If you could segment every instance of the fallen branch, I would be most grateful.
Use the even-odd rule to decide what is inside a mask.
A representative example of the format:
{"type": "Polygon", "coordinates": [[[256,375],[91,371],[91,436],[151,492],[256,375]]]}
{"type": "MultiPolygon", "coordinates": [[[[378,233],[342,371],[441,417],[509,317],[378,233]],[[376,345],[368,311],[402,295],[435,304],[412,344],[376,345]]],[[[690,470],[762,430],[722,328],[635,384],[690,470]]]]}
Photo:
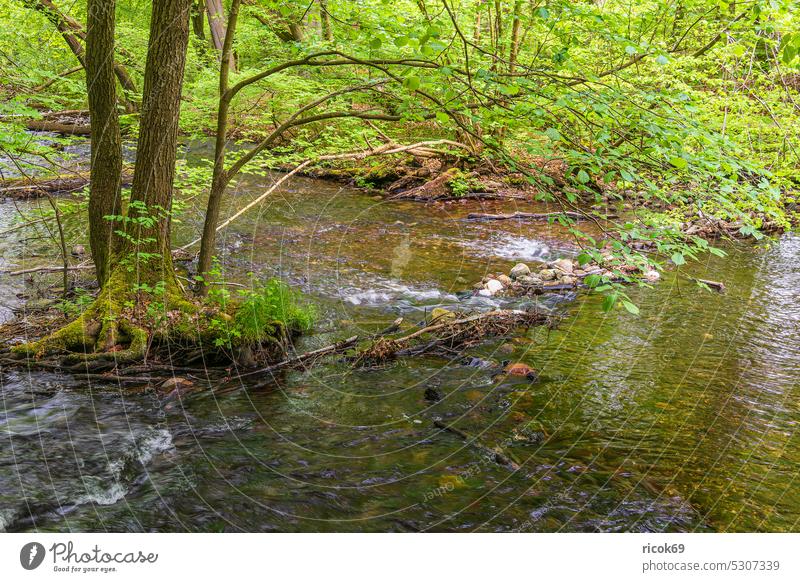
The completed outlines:
{"type": "Polygon", "coordinates": [[[40,120],[31,120],[26,122],[26,128],[32,131],[49,132],[65,135],[90,135],[91,129],[89,125],[64,123],[56,121],[40,120]]]}
{"type": "Polygon", "coordinates": [[[299,364],[311,361],[323,356],[340,352],[349,348],[356,344],[358,340],[358,336],[354,336],[328,346],[304,353],[261,369],[237,375],[235,379],[238,380],[242,378],[274,372],[286,368],[293,367],[299,364]]]}
{"type": "Polygon", "coordinates": [[[95,268],[93,264],[88,265],[79,265],[66,267],[62,266],[52,266],[33,268],[26,269],[15,271],[0,271],[0,273],[8,274],[10,276],[19,276],[31,273],[36,273],[41,272],[45,273],[69,271],[84,270],[89,270],[95,268]]]}
{"type": "Polygon", "coordinates": [[[548,219],[562,216],[578,220],[585,218],[582,214],[575,212],[565,211],[563,212],[539,213],[517,212],[506,214],[470,213],[467,218],[470,220],[510,220],[515,219],[520,220],[524,219],[531,220],[550,220],[548,219]]]}
{"type": "Polygon", "coordinates": [[[453,319],[437,319],[434,323],[407,335],[395,338],[384,337],[372,342],[368,347],[358,352],[353,359],[355,366],[367,366],[381,363],[400,355],[415,355],[440,351],[451,352],[455,349],[462,348],[478,343],[487,337],[504,335],[519,327],[527,327],[552,323],[552,317],[539,311],[494,310],[490,312],[453,319]]]}
{"type": "Polygon", "coordinates": [[[519,470],[521,466],[519,462],[511,458],[498,447],[492,448],[480,442],[477,437],[471,435],[451,425],[447,425],[443,421],[435,420],[433,425],[442,430],[456,435],[463,439],[467,444],[479,450],[491,458],[497,463],[515,471],[519,470]]]}
{"type": "Polygon", "coordinates": [[[704,285],[721,293],[724,293],[726,289],[724,283],[715,281],[690,277],[690,279],[697,283],[704,285]]]}
{"type": "MultiPolygon", "coordinates": [[[[89,185],[90,177],[89,172],[75,172],[74,174],[57,176],[49,178],[33,179],[28,177],[8,180],[3,181],[0,185],[0,195],[15,198],[26,198],[40,196],[46,193],[54,194],[59,193],[77,191],[89,185]]],[[[123,185],[129,185],[132,180],[132,172],[124,171],[122,178],[123,185]]]]}
{"type": "MultiPolygon", "coordinates": [[[[378,155],[387,155],[403,153],[411,153],[420,148],[424,149],[437,145],[449,145],[455,147],[468,148],[463,144],[449,140],[443,139],[441,140],[425,141],[403,146],[391,142],[372,149],[341,154],[334,154],[318,156],[317,158],[305,160],[288,173],[284,175],[264,193],[216,227],[215,231],[219,232],[249,210],[260,203],[286,181],[310,165],[321,162],[339,160],[359,160],[378,155]]],[[[198,238],[178,249],[181,252],[201,242],[202,238],[198,238]]]]}

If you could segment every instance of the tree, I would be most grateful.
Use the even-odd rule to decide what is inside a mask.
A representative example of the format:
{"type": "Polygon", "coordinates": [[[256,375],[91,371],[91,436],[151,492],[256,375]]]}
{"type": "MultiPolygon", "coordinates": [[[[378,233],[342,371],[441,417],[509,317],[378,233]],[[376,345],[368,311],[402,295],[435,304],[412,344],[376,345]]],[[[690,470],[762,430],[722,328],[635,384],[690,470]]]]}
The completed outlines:
{"type": "Polygon", "coordinates": [[[113,62],[116,0],[88,0],[87,10],[86,62],[88,102],[92,127],[91,138],[91,178],[89,206],[90,245],[99,283],[102,287],[108,279],[110,271],[110,261],[113,245],[113,224],[104,217],[120,214],[121,204],[121,185],[122,157],[119,119],[116,109],[116,87],[113,62]]]}
{"type": "MultiPolygon", "coordinates": [[[[152,332],[141,322],[155,303],[163,311],[178,309],[186,313],[194,312],[194,306],[186,300],[175,276],[171,257],[170,228],[178,133],[178,122],[188,42],[191,0],[157,0],[153,2],[146,64],[138,149],[129,207],[125,215],[101,215],[116,204],[116,189],[121,177],[117,112],[112,104],[113,91],[109,84],[111,61],[106,57],[113,48],[114,20],[114,3],[107,0],[88,0],[92,78],[88,82],[91,108],[98,115],[92,117],[93,153],[92,177],[100,181],[91,188],[90,244],[103,287],[95,301],[77,320],[39,341],[17,347],[18,351],[40,355],[65,351],[97,352],[78,356],[84,359],[107,357],[103,352],[121,344],[129,344],[126,350],[111,352],[117,362],[142,358],[152,332]],[[113,223],[115,237],[109,236],[108,220],[113,223]]],[[[172,329],[160,330],[168,335],[172,329]]]]}
{"type": "MultiPolygon", "coordinates": [[[[53,0],[22,0],[24,5],[43,14],[56,28],[82,67],[86,68],[86,50],[81,42],[86,40],[87,33],[78,22],[58,9],[53,0]]],[[[113,53],[110,57],[114,73],[125,91],[135,93],[136,86],[131,76],[125,67],[115,61],[113,53]]],[[[125,104],[127,109],[132,112],[136,109],[135,104],[126,99],[125,104]]],[[[87,21],[92,16],[88,15],[87,21]]]]}

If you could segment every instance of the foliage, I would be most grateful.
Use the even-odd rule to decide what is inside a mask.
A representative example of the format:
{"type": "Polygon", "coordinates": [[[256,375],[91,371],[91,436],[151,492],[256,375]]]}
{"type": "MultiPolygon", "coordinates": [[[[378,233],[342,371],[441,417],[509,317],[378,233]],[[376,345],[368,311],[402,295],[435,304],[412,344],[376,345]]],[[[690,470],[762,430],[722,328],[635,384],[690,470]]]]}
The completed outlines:
{"type": "Polygon", "coordinates": [[[233,316],[221,315],[213,319],[210,326],[211,330],[217,337],[216,344],[221,347],[227,346],[259,344],[263,342],[280,340],[287,335],[310,331],[316,318],[316,311],[313,306],[303,304],[298,293],[280,279],[271,279],[263,283],[254,283],[252,289],[238,290],[238,300],[232,300],[227,289],[216,290],[209,294],[209,301],[228,311],[233,307],[233,316]]]}
{"type": "MultiPolygon", "coordinates": [[[[587,253],[599,253],[607,245],[621,262],[653,261],[636,250],[650,244],[664,260],[676,264],[714,250],[701,238],[684,235],[685,225],[700,215],[739,224],[741,235],[757,237],[766,223],[789,226],[791,204],[797,202],[800,64],[800,9],[792,0],[753,0],[745,3],[716,0],[575,2],[568,0],[486,2],[479,0],[328,0],[330,34],[326,36],[318,3],[298,0],[243,1],[235,42],[236,67],[230,82],[235,85],[278,65],[317,55],[311,64],[288,66],[243,87],[230,104],[230,141],[246,146],[265,137],[296,114],[300,122],[283,133],[245,169],[257,173],[316,155],[363,148],[389,137],[402,142],[445,137],[469,144],[480,158],[523,174],[536,188],[540,199],[564,206],[618,205],[638,212],[610,228],[599,241],[572,227],[587,253]],[[552,164],[560,165],[563,180],[542,169],[552,164]],[[333,118],[313,121],[320,114],[337,114],[333,118]]],[[[75,66],[75,58],[43,13],[14,0],[0,0],[0,12],[21,25],[0,28],[0,139],[3,156],[39,168],[65,147],[56,140],[40,145],[22,130],[25,120],[40,117],[42,110],[83,109],[86,103],[83,73],[61,75],[75,66]]],[[[203,140],[215,133],[220,63],[207,38],[194,37],[190,46],[180,128],[187,137],[203,140]]],[[[117,19],[118,61],[127,68],[140,91],[146,53],[149,2],[119,0],[117,19]]],[[[208,169],[183,168],[187,197],[199,194],[208,186],[208,169]]],[[[80,23],[85,22],[85,4],[54,1],[57,6],[80,23]]],[[[453,194],[461,195],[473,187],[466,175],[451,180],[453,194]]],[[[233,163],[247,148],[233,148],[227,163],[233,163]]],[[[134,134],[137,115],[125,116],[125,124],[134,134]]],[[[376,184],[370,175],[359,174],[363,186],[376,184]]],[[[19,171],[3,162],[6,171],[19,171]]]]}

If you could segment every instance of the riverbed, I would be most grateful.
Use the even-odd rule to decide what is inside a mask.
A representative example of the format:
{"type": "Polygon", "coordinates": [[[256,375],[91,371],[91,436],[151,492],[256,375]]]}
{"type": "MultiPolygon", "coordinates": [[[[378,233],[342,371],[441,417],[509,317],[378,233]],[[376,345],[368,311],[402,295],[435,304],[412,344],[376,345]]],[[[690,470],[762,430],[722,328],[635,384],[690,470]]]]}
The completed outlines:
{"type": "MultiPolygon", "coordinates": [[[[306,372],[290,371],[266,387],[240,386],[221,395],[209,391],[182,399],[165,399],[71,376],[3,369],[0,375],[0,531],[800,531],[800,436],[800,236],[787,235],[769,247],[739,243],[723,245],[728,257],[710,256],[670,272],[651,289],[629,290],[642,314],[600,310],[601,297],[567,292],[538,299],[539,306],[565,316],[557,330],[539,328],[489,341],[459,357],[403,359],[378,369],[356,370],[335,359],[306,372]],[[434,425],[436,419],[452,424],[487,446],[508,450],[522,465],[516,471],[487,458],[484,450],[434,425]],[[539,380],[494,376],[492,370],[506,360],[525,363],[539,370],[539,380]],[[724,295],[698,288],[686,275],[725,282],[724,295]]],[[[219,253],[231,279],[281,277],[302,288],[321,314],[314,333],[300,340],[297,350],[313,349],[352,335],[373,333],[399,317],[416,325],[435,307],[477,310],[526,306],[535,301],[472,297],[467,292],[484,274],[576,254],[574,240],[560,227],[539,223],[467,221],[468,212],[530,210],[532,206],[518,202],[428,204],[390,201],[322,180],[298,178],[224,232],[219,253]]],[[[0,241],[2,265],[57,264],[54,252],[22,230],[0,241]]],[[[268,188],[275,175],[242,179],[221,213],[226,217],[268,188]]],[[[173,233],[178,245],[193,239],[202,225],[202,205],[187,211],[173,233]]],[[[18,293],[32,291],[25,279],[1,276],[3,310],[19,307],[18,293]]],[[[0,202],[0,229],[13,225],[15,205],[0,202]]],[[[68,236],[79,241],[82,230],[73,223],[68,236]]]]}

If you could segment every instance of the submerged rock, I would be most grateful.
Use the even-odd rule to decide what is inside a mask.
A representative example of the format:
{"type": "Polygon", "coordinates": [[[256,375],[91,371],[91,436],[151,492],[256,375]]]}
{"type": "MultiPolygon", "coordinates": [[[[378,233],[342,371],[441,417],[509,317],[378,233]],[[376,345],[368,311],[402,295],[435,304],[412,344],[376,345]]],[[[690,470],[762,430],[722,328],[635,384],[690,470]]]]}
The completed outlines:
{"type": "Polygon", "coordinates": [[[510,272],[510,278],[515,280],[521,277],[530,275],[531,271],[527,265],[523,263],[519,263],[513,267],[510,272]]]}
{"type": "Polygon", "coordinates": [[[529,378],[533,378],[537,375],[535,370],[531,367],[523,363],[518,362],[509,364],[505,367],[504,372],[509,375],[518,376],[524,376],[529,378]]]}
{"type": "Polygon", "coordinates": [[[509,276],[500,274],[497,278],[497,280],[507,287],[507,286],[511,285],[512,281],[512,280],[509,276]]]}
{"type": "Polygon", "coordinates": [[[441,400],[442,396],[441,392],[437,389],[433,387],[429,387],[425,389],[424,396],[425,400],[429,402],[437,402],[441,400]]]}
{"type": "Polygon", "coordinates": [[[539,272],[539,277],[544,281],[551,281],[556,279],[558,275],[555,269],[545,269],[539,272]]]}

